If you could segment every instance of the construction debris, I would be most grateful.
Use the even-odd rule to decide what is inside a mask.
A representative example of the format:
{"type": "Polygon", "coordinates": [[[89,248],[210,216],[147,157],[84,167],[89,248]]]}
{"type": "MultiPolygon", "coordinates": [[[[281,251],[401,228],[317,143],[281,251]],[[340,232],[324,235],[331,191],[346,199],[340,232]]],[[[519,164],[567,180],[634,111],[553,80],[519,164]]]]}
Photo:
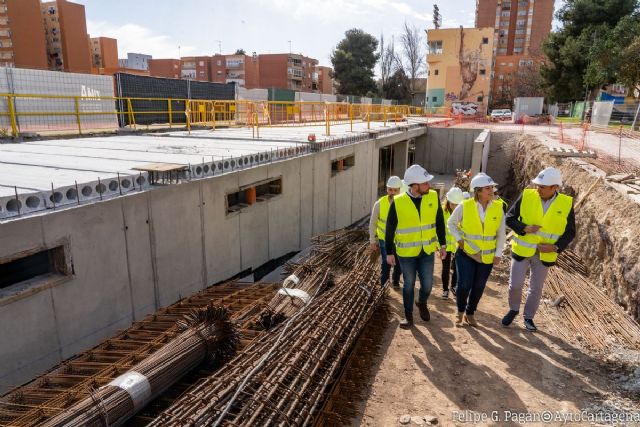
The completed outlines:
{"type": "MultiPolygon", "coordinates": [[[[310,425],[319,413],[327,392],[351,348],[382,299],[387,287],[378,286],[376,264],[372,263],[368,255],[366,234],[362,229],[360,241],[353,241],[339,253],[329,242],[338,240],[336,235],[326,235],[317,242],[321,253],[334,258],[337,265],[353,266],[332,287],[312,298],[309,303],[271,333],[254,342],[213,376],[200,383],[152,422],[151,426],[215,425],[310,425]]],[[[333,271],[334,265],[323,265],[333,271]]]]}
{"type": "Polygon", "coordinates": [[[550,155],[556,157],[585,157],[596,158],[597,154],[593,151],[587,150],[578,150],[571,148],[568,149],[566,148],[551,147],[549,150],[550,155]]]}

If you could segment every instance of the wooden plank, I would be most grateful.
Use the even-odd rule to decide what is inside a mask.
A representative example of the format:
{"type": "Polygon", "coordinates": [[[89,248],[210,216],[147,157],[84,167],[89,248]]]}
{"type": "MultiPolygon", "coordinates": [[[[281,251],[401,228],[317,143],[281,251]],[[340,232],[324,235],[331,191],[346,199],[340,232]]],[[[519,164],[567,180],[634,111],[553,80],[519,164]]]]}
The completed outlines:
{"type": "Polygon", "coordinates": [[[180,171],[184,171],[188,169],[188,165],[167,163],[150,163],[131,168],[134,170],[149,172],[161,172],[180,171]]]}

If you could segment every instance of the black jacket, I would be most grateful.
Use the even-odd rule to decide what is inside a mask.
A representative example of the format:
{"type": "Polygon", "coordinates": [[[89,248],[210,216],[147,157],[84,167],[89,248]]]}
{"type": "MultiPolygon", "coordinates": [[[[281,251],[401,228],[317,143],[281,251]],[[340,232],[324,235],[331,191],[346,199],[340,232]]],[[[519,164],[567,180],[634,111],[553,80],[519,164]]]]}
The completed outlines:
{"type": "MultiPolygon", "coordinates": [[[[516,234],[523,236],[526,234],[524,230],[527,224],[525,224],[521,221],[520,212],[522,198],[521,194],[509,210],[508,210],[505,221],[507,226],[511,228],[516,234]]],[[[566,229],[555,244],[558,248],[558,253],[559,253],[566,249],[571,242],[575,238],[576,230],[574,208],[572,207],[568,215],[566,229]]],[[[519,261],[523,260],[524,258],[512,252],[512,258],[513,258],[519,261]]],[[[551,266],[555,264],[551,262],[542,262],[546,266],[551,266]]]]}
{"type": "MultiPolygon", "coordinates": [[[[395,252],[394,238],[398,223],[398,218],[394,202],[392,202],[386,219],[385,242],[385,249],[387,254],[392,256],[395,252]]],[[[446,226],[441,205],[438,201],[437,205],[436,224],[436,235],[441,246],[446,246],[446,226]]],[[[415,198],[408,191],[408,194],[415,205],[420,215],[421,197],[415,198]]]]}

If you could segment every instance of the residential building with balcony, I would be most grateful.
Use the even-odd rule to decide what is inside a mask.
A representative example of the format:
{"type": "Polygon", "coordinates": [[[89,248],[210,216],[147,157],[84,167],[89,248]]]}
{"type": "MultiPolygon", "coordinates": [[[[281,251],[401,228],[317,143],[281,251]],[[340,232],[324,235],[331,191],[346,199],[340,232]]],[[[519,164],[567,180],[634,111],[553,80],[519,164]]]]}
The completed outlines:
{"type": "Polygon", "coordinates": [[[482,107],[486,111],[490,89],[490,77],[492,72],[493,38],[493,28],[464,28],[428,30],[427,35],[428,45],[427,62],[428,66],[427,79],[427,107],[434,107],[451,106],[453,102],[470,102],[482,107]]]}
{"type": "Polygon", "coordinates": [[[119,67],[117,40],[112,38],[103,37],[90,38],[92,58],[92,67],[96,68],[115,69],[119,67]]]}
{"type": "Polygon", "coordinates": [[[40,0],[2,0],[0,4],[0,67],[11,67],[48,69],[47,55],[40,0]]]}
{"type": "Polygon", "coordinates": [[[89,47],[84,6],[64,0],[56,0],[41,3],[41,20],[44,24],[44,32],[46,43],[48,66],[50,70],[91,73],[91,53],[89,47]]]}

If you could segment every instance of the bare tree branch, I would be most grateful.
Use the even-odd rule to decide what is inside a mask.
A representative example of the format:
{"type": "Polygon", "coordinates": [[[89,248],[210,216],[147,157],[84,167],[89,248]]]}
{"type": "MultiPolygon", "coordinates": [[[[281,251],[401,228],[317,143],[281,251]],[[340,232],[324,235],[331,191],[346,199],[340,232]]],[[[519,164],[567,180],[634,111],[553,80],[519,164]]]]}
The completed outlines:
{"type": "Polygon", "coordinates": [[[400,38],[405,64],[404,69],[410,80],[410,84],[412,95],[412,101],[415,91],[415,79],[424,74],[425,57],[423,45],[423,40],[418,29],[414,26],[409,24],[405,21],[403,31],[400,38]]]}

